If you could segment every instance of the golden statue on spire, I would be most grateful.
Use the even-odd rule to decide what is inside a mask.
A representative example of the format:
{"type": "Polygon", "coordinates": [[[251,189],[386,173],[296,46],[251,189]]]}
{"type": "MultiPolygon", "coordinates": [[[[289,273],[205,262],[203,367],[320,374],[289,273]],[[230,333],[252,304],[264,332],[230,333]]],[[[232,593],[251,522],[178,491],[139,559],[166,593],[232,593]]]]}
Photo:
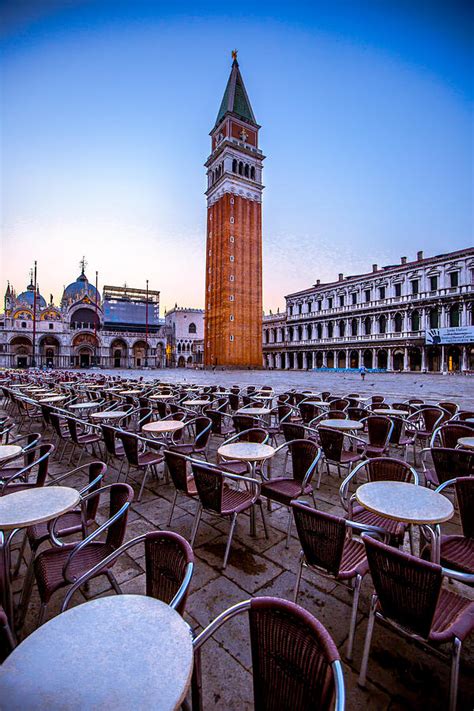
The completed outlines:
{"type": "Polygon", "coordinates": [[[231,51],[232,59],[235,61],[237,61],[237,57],[238,51],[239,50],[235,49],[231,51]]]}

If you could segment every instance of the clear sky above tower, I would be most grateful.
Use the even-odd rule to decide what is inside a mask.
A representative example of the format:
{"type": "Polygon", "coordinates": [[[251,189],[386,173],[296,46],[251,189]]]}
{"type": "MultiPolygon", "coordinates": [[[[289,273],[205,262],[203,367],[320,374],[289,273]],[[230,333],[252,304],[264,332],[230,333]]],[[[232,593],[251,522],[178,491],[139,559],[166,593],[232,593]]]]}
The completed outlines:
{"type": "Polygon", "coordinates": [[[79,261],[86,254],[90,280],[99,269],[99,284],[124,284],[162,289],[162,305],[204,306],[206,159],[210,150],[209,131],[214,124],[231,67],[231,50],[237,46],[240,67],[257,121],[261,124],[260,145],[267,157],[264,172],[264,308],[283,306],[283,295],[322,280],[370,269],[371,262],[392,263],[423,248],[426,256],[473,244],[472,47],[472,4],[466,1],[280,2],[235,3],[84,0],[3,0],[2,5],[2,104],[0,289],[9,278],[19,292],[25,289],[32,260],[38,259],[38,278],[42,293],[60,298],[62,287],[80,274],[79,261]]]}

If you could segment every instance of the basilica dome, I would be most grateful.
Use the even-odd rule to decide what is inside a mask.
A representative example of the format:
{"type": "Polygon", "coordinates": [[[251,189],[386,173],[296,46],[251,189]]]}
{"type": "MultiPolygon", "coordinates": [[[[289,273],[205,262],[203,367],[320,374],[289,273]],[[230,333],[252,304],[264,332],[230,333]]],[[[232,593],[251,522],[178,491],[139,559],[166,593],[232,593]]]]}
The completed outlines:
{"type": "Polygon", "coordinates": [[[76,281],[68,285],[64,290],[62,297],[61,304],[64,305],[71,304],[81,300],[85,297],[89,298],[91,302],[95,303],[97,298],[97,302],[100,303],[100,296],[94,285],[90,284],[83,270],[76,281]]]}
{"type": "MultiPolygon", "coordinates": [[[[35,289],[33,283],[30,283],[28,286],[26,291],[18,295],[17,301],[21,303],[26,304],[33,308],[34,304],[35,289]]],[[[37,293],[36,304],[38,308],[45,308],[47,304],[43,296],[37,293]]]]}

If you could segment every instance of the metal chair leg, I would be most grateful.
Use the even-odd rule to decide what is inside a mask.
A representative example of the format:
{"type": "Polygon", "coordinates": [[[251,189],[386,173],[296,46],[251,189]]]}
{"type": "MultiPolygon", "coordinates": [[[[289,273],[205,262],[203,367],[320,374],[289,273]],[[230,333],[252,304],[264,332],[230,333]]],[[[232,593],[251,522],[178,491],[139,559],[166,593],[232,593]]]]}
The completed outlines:
{"type": "Polygon", "coordinates": [[[456,637],[453,642],[452,659],[451,665],[450,686],[449,711],[455,711],[456,709],[459,675],[459,668],[462,645],[462,642],[456,637]]]}
{"type": "Polygon", "coordinates": [[[297,603],[302,574],[304,562],[304,554],[302,550],[300,553],[298,572],[297,573],[293,601],[297,603]]]}
{"type": "Polygon", "coordinates": [[[366,634],[360,672],[358,682],[358,686],[365,687],[366,682],[367,668],[375,620],[375,610],[377,602],[377,598],[374,594],[371,601],[371,605],[366,634]]]}
{"type": "Polygon", "coordinates": [[[107,570],[105,573],[111,584],[114,590],[117,594],[122,594],[122,591],[114,575],[111,570],[107,570]]]}
{"type": "Polygon", "coordinates": [[[227,564],[229,554],[235,526],[237,519],[237,513],[234,513],[232,517],[227,543],[222,569],[225,569],[227,564]]]}
{"type": "Polygon", "coordinates": [[[196,510],[195,519],[192,530],[190,542],[192,548],[193,547],[197,533],[200,521],[202,514],[202,506],[200,503],[197,512],[196,510]]]}
{"type": "Polygon", "coordinates": [[[171,524],[172,518],[178,495],[178,490],[176,490],[173,500],[171,510],[169,516],[167,525],[170,526],[171,524]]]}
{"type": "Polygon", "coordinates": [[[363,578],[358,574],[355,579],[353,595],[353,600],[350,625],[347,646],[346,656],[348,660],[352,659],[355,630],[357,620],[357,616],[360,593],[363,578]]]}
{"type": "Polygon", "coordinates": [[[43,624],[47,608],[47,603],[42,603],[40,609],[38,617],[37,626],[38,627],[39,627],[43,624]]]}
{"type": "Polygon", "coordinates": [[[268,533],[265,515],[263,505],[261,501],[258,505],[260,510],[263,525],[264,529],[265,536],[268,540],[268,533]]]}
{"type": "Polygon", "coordinates": [[[292,525],[293,521],[293,517],[291,509],[288,509],[289,516],[287,532],[286,541],[286,548],[289,548],[289,544],[290,540],[292,525]]]}
{"type": "Polygon", "coordinates": [[[142,483],[140,488],[138,497],[137,501],[140,502],[142,497],[143,490],[147,479],[148,477],[148,467],[144,468],[142,483]]]}

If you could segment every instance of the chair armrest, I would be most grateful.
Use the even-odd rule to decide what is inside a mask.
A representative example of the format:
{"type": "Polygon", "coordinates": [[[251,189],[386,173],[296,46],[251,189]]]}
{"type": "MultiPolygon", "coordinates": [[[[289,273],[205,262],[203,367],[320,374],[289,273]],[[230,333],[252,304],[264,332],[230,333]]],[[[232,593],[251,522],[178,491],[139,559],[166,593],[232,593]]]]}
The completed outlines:
{"type": "Polygon", "coordinates": [[[256,491],[253,497],[255,501],[260,495],[261,490],[261,486],[260,482],[256,479],[252,477],[244,476],[230,473],[220,470],[224,478],[229,479],[240,482],[244,482],[249,484],[256,489],[256,491]]]}
{"type": "Polygon", "coordinates": [[[346,519],[346,527],[347,527],[355,531],[359,531],[363,539],[364,534],[379,539],[383,542],[388,542],[390,539],[390,534],[386,530],[381,527],[373,525],[363,524],[358,523],[353,521],[349,519],[346,519]]]}
{"type": "Polygon", "coordinates": [[[442,576],[456,581],[470,585],[474,585],[474,574],[464,573],[447,568],[442,567],[442,576]]]}
{"type": "Polygon", "coordinates": [[[169,604],[172,609],[178,608],[182,601],[182,600],[186,593],[190,584],[194,569],[194,562],[189,562],[186,566],[184,578],[178,590],[173,598],[169,604]]]}

